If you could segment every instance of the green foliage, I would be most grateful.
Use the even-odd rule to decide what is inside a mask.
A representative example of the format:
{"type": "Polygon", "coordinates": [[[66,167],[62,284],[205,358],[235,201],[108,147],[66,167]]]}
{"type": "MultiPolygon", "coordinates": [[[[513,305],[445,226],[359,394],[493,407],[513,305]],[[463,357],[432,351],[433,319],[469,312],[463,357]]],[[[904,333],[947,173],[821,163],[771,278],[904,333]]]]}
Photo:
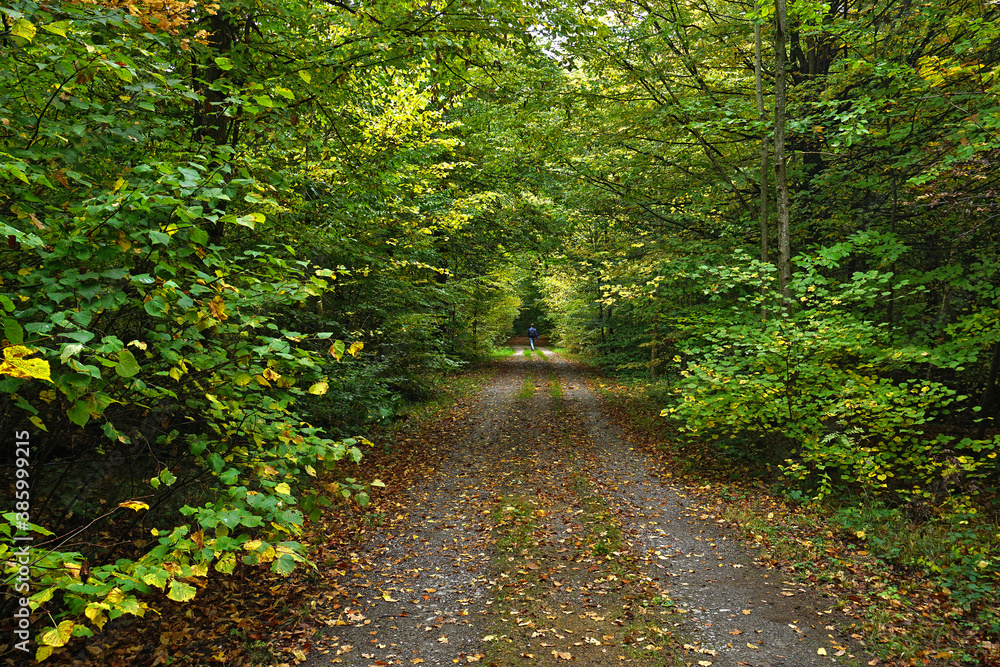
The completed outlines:
{"type": "Polygon", "coordinates": [[[968,506],[955,506],[929,517],[916,517],[918,513],[931,511],[931,506],[918,500],[901,507],[891,508],[878,501],[861,501],[854,499],[857,503],[839,508],[833,516],[833,522],[847,532],[852,540],[862,541],[877,556],[890,562],[909,567],[917,567],[928,571],[952,597],[959,608],[967,612],[976,609],[976,620],[992,632],[997,632],[1000,620],[992,600],[1000,581],[1000,569],[994,559],[998,537],[993,523],[968,506]]]}
{"type": "MultiPolygon", "coordinates": [[[[0,382],[8,422],[33,429],[33,487],[34,531],[52,539],[32,553],[33,606],[54,622],[39,632],[39,659],[124,614],[142,616],[149,608],[141,597],[160,591],[174,601],[189,601],[211,569],[226,575],[242,564],[285,575],[307,558],[299,539],[304,521],[338,498],[367,505],[369,484],[348,475],[368,442],[352,436],[370,423],[391,418],[402,396],[425,390],[420,378],[487,352],[507,331],[520,303],[501,248],[484,237],[493,230],[496,196],[464,178],[458,118],[460,104],[444,67],[495,47],[492,27],[517,8],[481,6],[482,14],[440,12],[425,5],[391,3],[371,11],[294,2],[128,5],[19,2],[3,7],[4,57],[0,67],[0,228],[7,241],[0,267],[5,349],[0,382]],[[93,533],[108,526],[128,536],[134,546],[105,546],[93,533]],[[76,552],[64,546],[69,538],[95,545],[76,552]]],[[[0,549],[11,549],[16,528],[0,523],[0,549]]]]}
{"type": "Polygon", "coordinates": [[[926,436],[927,425],[947,413],[954,401],[966,398],[939,382],[898,376],[935,359],[922,347],[893,345],[888,327],[863,316],[878,300],[904,288],[905,283],[886,271],[857,271],[846,280],[832,280],[820,271],[853,254],[869,252],[884,255],[892,241],[868,234],[799,258],[792,291],[796,303],[780,315],[761,320],[762,309],[776,312],[783,304],[768,292],[767,269],[754,262],[703,268],[700,274],[713,276],[712,298],[724,305],[717,317],[701,319],[682,333],[686,344],[680,349],[681,379],[673,389],[679,400],[663,413],[678,420],[688,437],[710,437],[731,450],[771,464],[782,462],[784,473],[820,499],[838,488],[851,487],[879,492],[888,489],[929,494],[949,490],[955,483],[971,483],[993,472],[996,442],[954,442],[950,435],[926,436]],[[952,456],[955,449],[970,453],[952,456]]]}

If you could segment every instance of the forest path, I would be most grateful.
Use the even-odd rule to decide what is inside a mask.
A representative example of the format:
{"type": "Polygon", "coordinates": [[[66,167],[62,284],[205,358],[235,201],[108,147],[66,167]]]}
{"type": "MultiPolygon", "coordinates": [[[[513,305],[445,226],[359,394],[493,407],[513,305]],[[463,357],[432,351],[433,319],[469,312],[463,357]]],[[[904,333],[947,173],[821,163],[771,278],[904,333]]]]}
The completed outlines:
{"type": "Polygon", "coordinates": [[[835,630],[844,619],[829,599],[788,580],[783,572],[759,567],[731,530],[700,509],[698,491],[681,482],[654,478],[648,457],[634,449],[602,411],[600,401],[576,365],[548,351],[527,355],[520,348],[448,428],[442,463],[407,490],[399,505],[407,510],[387,519],[340,567],[320,610],[332,628],[313,639],[308,665],[483,664],[508,665],[672,665],[780,667],[866,663],[856,642],[835,630]]]}

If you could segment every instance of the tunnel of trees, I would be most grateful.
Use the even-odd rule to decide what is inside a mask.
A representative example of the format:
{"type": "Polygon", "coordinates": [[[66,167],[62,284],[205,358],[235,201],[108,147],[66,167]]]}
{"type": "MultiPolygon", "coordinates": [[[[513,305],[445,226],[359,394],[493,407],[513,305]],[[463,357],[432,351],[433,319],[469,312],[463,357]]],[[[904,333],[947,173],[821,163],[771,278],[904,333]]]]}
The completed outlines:
{"type": "Polygon", "coordinates": [[[536,319],[554,344],[582,353],[608,372],[645,379],[667,419],[692,441],[711,441],[721,455],[765,466],[793,499],[831,502],[843,513],[882,512],[885,521],[936,526],[947,557],[927,564],[978,624],[1000,628],[989,604],[1000,576],[995,560],[1000,351],[1000,25],[996,4],[958,0],[774,0],[593,0],[563,3],[504,0],[77,1],[0,4],[0,305],[3,321],[0,558],[6,563],[4,609],[16,605],[16,537],[32,536],[32,608],[43,610],[38,658],[124,614],[142,615],[151,590],[189,601],[201,576],[259,562],[287,574],[308,556],[298,537],[306,520],[331,502],[367,502],[373,479],[353,479],[350,466],[364,455],[366,427],[386,421],[428,390],[426,378],[480,360],[536,319]],[[30,475],[19,453],[14,440],[30,442],[30,475]],[[313,479],[336,479],[322,494],[313,479]]]}

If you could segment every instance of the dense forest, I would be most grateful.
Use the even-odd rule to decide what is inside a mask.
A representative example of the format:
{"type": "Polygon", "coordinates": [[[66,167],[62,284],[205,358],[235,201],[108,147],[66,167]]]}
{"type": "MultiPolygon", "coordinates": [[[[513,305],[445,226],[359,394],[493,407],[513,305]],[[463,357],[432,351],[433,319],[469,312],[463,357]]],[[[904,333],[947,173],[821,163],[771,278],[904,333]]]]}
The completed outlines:
{"type": "Polygon", "coordinates": [[[367,450],[366,428],[392,420],[429,390],[429,377],[484,358],[532,319],[555,344],[584,353],[608,372],[640,379],[688,442],[711,442],[719,455],[756,465],[792,500],[824,504],[890,557],[925,570],[946,589],[972,632],[1000,633],[996,520],[1000,352],[1000,41],[997,4],[965,0],[773,1],[594,0],[560,3],[507,0],[78,1],[0,4],[0,306],[3,310],[2,421],[4,619],[18,608],[19,549],[30,543],[31,606],[39,660],[123,615],[144,615],[156,590],[177,601],[191,600],[205,575],[260,563],[287,574],[309,558],[302,525],[332,503],[366,503],[377,481],[352,472],[367,450]]]}

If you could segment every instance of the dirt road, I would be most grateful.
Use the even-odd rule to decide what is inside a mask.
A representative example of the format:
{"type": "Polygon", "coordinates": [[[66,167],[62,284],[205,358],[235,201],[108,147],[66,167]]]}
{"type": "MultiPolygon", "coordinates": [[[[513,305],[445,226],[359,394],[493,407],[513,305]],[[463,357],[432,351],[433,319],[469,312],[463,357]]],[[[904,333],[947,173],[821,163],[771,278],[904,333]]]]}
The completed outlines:
{"type": "Polygon", "coordinates": [[[846,619],[835,610],[833,602],[787,579],[782,572],[759,568],[731,530],[700,510],[697,492],[680,481],[666,484],[649,474],[649,460],[616,431],[577,366],[548,351],[526,355],[519,349],[455,420],[436,469],[407,489],[403,512],[388,517],[335,574],[333,590],[322,600],[324,618],[332,619],[326,635],[314,638],[307,665],[376,665],[445,664],[782,666],[870,664],[860,647],[836,628],[846,619]]]}

